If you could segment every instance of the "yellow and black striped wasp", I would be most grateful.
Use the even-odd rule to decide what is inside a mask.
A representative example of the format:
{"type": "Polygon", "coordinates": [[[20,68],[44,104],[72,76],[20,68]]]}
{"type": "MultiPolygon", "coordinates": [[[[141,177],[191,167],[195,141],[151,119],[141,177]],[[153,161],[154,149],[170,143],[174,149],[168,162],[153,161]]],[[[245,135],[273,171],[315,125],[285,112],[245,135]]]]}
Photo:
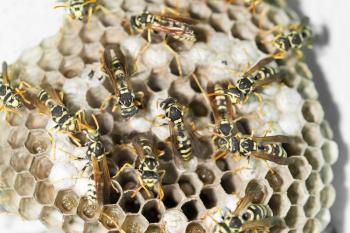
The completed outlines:
{"type": "Polygon", "coordinates": [[[161,170],[159,161],[158,157],[161,154],[154,150],[155,139],[149,134],[145,134],[137,135],[133,138],[132,143],[133,147],[137,154],[137,158],[134,164],[125,163],[118,172],[113,178],[118,176],[121,173],[127,168],[136,169],[139,175],[138,177],[140,186],[135,192],[135,195],[143,188],[150,197],[151,195],[150,191],[156,191],[160,200],[163,200],[164,194],[162,187],[162,181],[165,174],[165,170],[161,170]]]}
{"type": "Polygon", "coordinates": [[[270,228],[278,223],[278,218],[273,216],[273,213],[270,207],[264,204],[256,203],[260,196],[263,192],[263,186],[253,182],[250,182],[247,187],[245,192],[245,196],[239,201],[234,211],[230,211],[227,213],[223,213],[220,209],[221,219],[219,221],[213,218],[212,219],[215,223],[215,227],[212,233],[233,233],[256,232],[270,232],[270,228]]]}
{"type": "MultiPolygon", "coordinates": [[[[241,78],[239,78],[236,84],[230,83],[228,84],[227,88],[224,88],[224,94],[228,96],[232,104],[241,104],[246,102],[252,94],[256,96],[261,104],[262,103],[262,99],[260,95],[256,90],[258,88],[267,85],[271,83],[280,81],[279,72],[278,68],[273,67],[268,65],[270,63],[274,60],[272,57],[266,57],[257,62],[256,64],[243,74],[241,78]]],[[[219,94],[214,92],[207,94],[210,96],[219,94]]],[[[220,96],[222,93],[219,93],[220,96]]]]}
{"type": "MultiPolygon", "coordinates": [[[[291,51],[301,52],[300,49],[305,46],[310,47],[312,46],[312,37],[313,33],[309,25],[309,19],[305,17],[299,23],[289,24],[287,31],[278,33],[272,41],[266,42],[272,44],[277,50],[272,56],[276,59],[283,59],[291,51]]],[[[302,54],[298,56],[302,56],[302,54]]]]}
{"type": "Polygon", "coordinates": [[[184,107],[178,103],[176,99],[172,97],[169,97],[161,102],[160,105],[161,109],[165,112],[161,117],[166,119],[168,122],[170,132],[171,142],[173,148],[173,152],[176,154],[175,159],[179,157],[184,162],[188,162],[193,156],[193,149],[196,149],[196,141],[192,131],[185,120],[184,116],[185,112],[184,111],[184,107]]]}
{"type": "MultiPolygon", "coordinates": [[[[10,77],[8,69],[8,66],[6,62],[3,62],[2,67],[2,72],[0,76],[0,111],[4,110],[6,113],[11,112],[17,112],[24,104],[25,103],[31,103],[24,97],[24,91],[20,89],[22,86],[29,87],[31,86],[25,82],[21,81],[18,88],[14,88],[11,84],[10,81],[10,77]]],[[[8,122],[8,115],[6,115],[6,119],[8,122]]]]}
{"type": "Polygon", "coordinates": [[[98,3],[98,0],[67,0],[65,5],[58,5],[53,8],[67,8],[69,9],[69,13],[68,18],[75,20],[73,19],[82,20],[87,19],[88,23],[90,21],[93,13],[98,10],[106,10],[103,6],[98,3]]]}
{"type": "Polygon", "coordinates": [[[143,54],[151,44],[151,32],[161,32],[167,34],[164,43],[165,47],[173,54],[177,64],[180,77],[184,76],[183,75],[178,55],[167,43],[167,36],[171,37],[179,41],[188,41],[195,42],[197,39],[194,31],[191,25],[196,23],[194,20],[173,14],[152,13],[146,10],[139,15],[135,15],[131,17],[130,22],[131,29],[136,32],[141,33],[147,31],[147,35],[148,43],[141,51],[139,56],[143,54]]]}
{"type": "Polygon", "coordinates": [[[63,101],[63,93],[56,90],[48,84],[44,84],[40,90],[36,88],[31,88],[31,92],[29,96],[32,100],[32,105],[37,108],[40,113],[50,116],[55,125],[52,129],[49,130],[49,134],[52,138],[52,130],[62,133],[68,136],[77,146],[81,146],[80,139],[76,136],[80,133],[79,126],[79,120],[78,115],[80,111],[74,114],[64,105],[63,101]]]}
{"type": "Polygon", "coordinates": [[[235,119],[233,109],[228,97],[224,93],[222,86],[218,83],[216,84],[208,83],[208,92],[215,93],[215,95],[210,96],[205,92],[198,82],[199,87],[205,96],[212,110],[214,118],[214,128],[213,139],[214,143],[217,148],[219,153],[215,155],[215,161],[228,154],[232,154],[236,158],[240,158],[240,156],[247,157],[251,156],[274,162],[278,164],[287,164],[286,156],[288,155],[281,145],[276,142],[295,142],[296,140],[292,137],[281,135],[257,137],[255,136],[253,130],[251,135],[244,135],[238,130],[235,124],[237,121],[243,118],[243,116],[235,119]]]}
{"type": "MultiPolygon", "coordinates": [[[[106,75],[110,81],[114,90],[114,95],[107,98],[107,102],[112,99],[116,99],[116,103],[113,107],[112,111],[114,112],[118,108],[120,107],[121,115],[124,119],[128,119],[132,117],[138,113],[139,109],[142,105],[143,93],[141,92],[134,93],[132,86],[129,79],[129,75],[127,74],[126,65],[121,59],[121,53],[118,49],[117,53],[114,49],[106,49],[101,59],[101,69],[106,75]]],[[[101,107],[102,111],[105,108],[104,103],[101,107]]]]}

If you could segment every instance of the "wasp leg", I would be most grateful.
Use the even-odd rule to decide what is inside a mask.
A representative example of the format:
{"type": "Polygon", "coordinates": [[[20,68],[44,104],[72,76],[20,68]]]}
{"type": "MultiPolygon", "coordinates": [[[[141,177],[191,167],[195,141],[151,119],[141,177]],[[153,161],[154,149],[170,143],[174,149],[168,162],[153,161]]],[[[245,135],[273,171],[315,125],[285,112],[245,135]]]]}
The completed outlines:
{"type": "Polygon", "coordinates": [[[141,177],[142,176],[138,176],[139,184],[140,182],[140,187],[135,190],[131,197],[134,198],[141,189],[144,189],[146,192],[149,198],[150,197],[152,196],[150,192],[146,186],[145,186],[143,181],[141,177]]]}
{"type": "Polygon", "coordinates": [[[162,201],[164,197],[164,192],[162,187],[162,183],[166,172],[165,170],[160,170],[159,172],[160,176],[159,187],[159,193],[158,191],[159,195],[159,199],[162,201]]]}
{"type": "Polygon", "coordinates": [[[180,77],[183,78],[183,72],[181,66],[180,60],[178,54],[168,45],[166,40],[163,42],[165,47],[174,55],[175,61],[177,65],[179,74],[180,77]]]}
{"type": "Polygon", "coordinates": [[[227,152],[225,151],[221,151],[219,154],[214,157],[214,159],[215,161],[220,159],[221,158],[226,156],[227,154],[227,152]]]}
{"type": "Polygon", "coordinates": [[[122,173],[126,168],[134,169],[134,166],[132,164],[128,163],[127,163],[123,165],[119,170],[111,179],[113,179],[119,176],[121,172],[122,173]]]}
{"type": "MultiPolygon", "coordinates": [[[[263,99],[261,95],[262,94],[260,94],[256,92],[252,93],[257,97],[259,104],[259,111],[262,116],[264,115],[263,110],[263,99]]],[[[249,97],[250,96],[247,96],[247,100],[249,97]]]]}
{"type": "Polygon", "coordinates": [[[28,104],[31,104],[31,102],[26,98],[24,94],[26,91],[22,89],[29,88],[33,88],[31,87],[33,86],[28,83],[24,81],[20,81],[19,86],[18,84],[18,88],[15,89],[16,93],[16,94],[20,95],[23,101],[28,104]]]}
{"type": "MultiPolygon", "coordinates": [[[[113,99],[117,100],[117,97],[114,95],[110,95],[112,96],[107,96],[103,101],[99,109],[99,111],[104,112],[107,108],[111,100],[113,99]]],[[[113,108],[114,110],[115,105],[113,108]]]]}
{"type": "Polygon", "coordinates": [[[143,93],[145,92],[139,91],[135,93],[135,105],[141,108],[144,108],[144,100],[145,94],[143,93]]]}

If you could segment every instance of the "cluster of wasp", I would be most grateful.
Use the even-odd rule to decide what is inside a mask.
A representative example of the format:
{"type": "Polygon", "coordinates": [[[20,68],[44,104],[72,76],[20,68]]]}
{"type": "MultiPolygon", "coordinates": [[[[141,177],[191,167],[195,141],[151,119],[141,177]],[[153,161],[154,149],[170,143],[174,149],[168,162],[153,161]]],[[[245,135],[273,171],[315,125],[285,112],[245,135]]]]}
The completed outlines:
{"type": "MultiPolygon", "coordinates": [[[[62,93],[48,85],[34,87],[28,83],[22,82],[17,86],[11,84],[7,63],[3,63],[2,72],[0,79],[0,94],[1,110],[7,112],[15,112],[24,106],[33,106],[41,112],[50,116],[56,125],[56,130],[66,135],[78,146],[87,146],[85,159],[89,161],[83,169],[91,169],[91,177],[86,198],[89,204],[98,206],[100,209],[104,204],[104,198],[113,179],[126,169],[137,169],[140,187],[135,192],[144,189],[149,196],[156,194],[157,198],[163,199],[162,181],[166,171],[161,168],[159,158],[164,152],[155,148],[156,137],[150,133],[136,134],[131,142],[132,148],[139,157],[134,164],[125,163],[115,175],[111,177],[108,162],[109,153],[102,142],[96,117],[92,114],[90,118],[94,121],[94,126],[88,122],[86,114],[83,110],[73,113],[63,104],[62,93]]],[[[205,89],[200,83],[195,73],[190,78],[194,79],[205,98],[213,116],[213,122],[210,136],[216,149],[211,158],[215,160],[232,155],[233,160],[243,157],[260,159],[283,165],[287,164],[287,154],[280,143],[295,143],[296,138],[280,135],[256,137],[253,131],[249,134],[241,133],[237,126],[237,122],[246,116],[236,116],[236,104],[244,104],[251,95],[258,95],[258,89],[273,82],[282,81],[279,69],[270,65],[274,61],[282,59],[297,51],[304,46],[309,46],[312,35],[311,31],[306,22],[291,25],[285,30],[277,34],[271,42],[276,50],[259,61],[241,76],[235,84],[229,80],[224,82],[208,82],[205,89]]],[[[113,48],[106,48],[101,57],[101,69],[112,85],[114,93],[102,105],[99,111],[105,111],[112,104],[111,112],[118,111],[126,122],[139,113],[144,105],[143,92],[134,92],[130,79],[131,75],[126,60],[120,50],[113,48]]],[[[269,206],[255,202],[256,198],[262,190],[261,184],[252,184],[247,187],[245,195],[239,202],[235,210],[227,213],[222,213],[221,220],[212,219],[216,223],[213,232],[267,232],[277,222],[269,206]]],[[[195,132],[193,125],[186,117],[187,113],[185,108],[174,97],[169,97],[158,104],[164,113],[160,118],[165,119],[170,131],[170,141],[174,158],[184,169],[194,156],[201,153],[198,143],[201,135],[195,132]]],[[[196,34],[192,28],[193,20],[178,15],[153,13],[146,10],[138,15],[132,16],[129,20],[129,25],[133,32],[141,33],[146,32],[149,43],[151,43],[151,33],[158,32],[179,41],[196,41],[196,34]]],[[[65,7],[69,9],[71,18],[88,22],[93,12],[103,7],[94,0],[70,0],[67,4],[59,7],[65,7]]],[[[262,0],[244,1],[251,11],[255,11],[262,0]]],[[[180,64],[178,73],[182,74],[180,64]]],[[[234,2],[228,0],[227,5],[234,2]]]]}

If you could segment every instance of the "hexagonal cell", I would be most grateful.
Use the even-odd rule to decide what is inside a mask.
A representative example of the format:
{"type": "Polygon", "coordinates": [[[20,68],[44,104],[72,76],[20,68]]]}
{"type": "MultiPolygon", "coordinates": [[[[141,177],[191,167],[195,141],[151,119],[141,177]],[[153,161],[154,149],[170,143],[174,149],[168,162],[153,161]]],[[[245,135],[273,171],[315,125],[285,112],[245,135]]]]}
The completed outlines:
{"type": "Polygon", "coordinates": [[[323,109],[321,105],[318,101],[314,100],[308,100],[306,101],[305,101],[303,106],[302,108],[302,112],[305,119],[306,120],[309,122],[311,122],[319,124],[321,123],[324,117],[324,113],[323,109]]]}
{"type": "Polygon", "coordinates": [[[48,151],[51,146],[51,142],[49,137],[46,131],[42,130],[32,130],[29,134],[27,139],[25,143],[25,145],[29,152],[30,152],[33,154],[40,154],[48,151]]]}
{"type": "Polygon", "coordinates": [[[328,140],[323,144],[321,149],[322,149],[323,154],[325,162],[332,165],[333,164],[337,161],[339,154],[339,152],[338,145],[333,141],[328,140]]]}
{"type": "Polygon", "coordinates": [[[205,210],[205,208],[202,202],[198,200],[194,199],[193,199],[182,204],[181,209],[189,221],[196,220],[205,210]]]}
{"type": "Polygon", "coordinates": [[[128,215],[125,220],[122,226],[122,229],[127,233],[140,232],[144,232],[147,228],[149,224],[148,223],[146,219],[141,215],[128,215]]]}
{"type": "Polygon", "coordinates": [[[18,112],[9,112],[5,113],[7,114],[7,122],[12,126],[19,126],[23,124],[24,119],[23,115],[18,114],[18,112]]]}
{"type": "Polygon", "coordinates": [[[10,160],[12,157],[12,149],[8,146],[3,146],[3,143],[2,144],[0,140],[0,143],[2,146],[0,146],[0,155],[1,153],[0,160],[0,166],[4,165],[8,165],[10,161],[10,160]]]}
{"type": "Polygon", "coordinates": [[[330,184],[333,180],[334,176],[332,168],[330,165],[327,165],[323,166],[323,167],[320,172],[321,179],[323,183],[323,184],[327,185],[325,184],[330,184]]]}
{"type": "Polygon", "coordinates": [[[38,202],[42,204],[53,204],[55,199],[56,193],[55,189],[52,183],[45,181],[41,181],[37,183],[35,190],[35,197],[38,202]]]}
{"type": "Polygon", "coordinates": [[[42,210],[40,216],[40,220],[46,227],[50,229],[57,228],[61,227],[63,222],[63,216],[56,208],[49,206],[44,206],[42,210]]]}
{"type": "Polygon", "coordinates": [[[30,169],[31,175],[32,173],[37,180],[42,180],[48,178],[50,174],[51,169],[53,166],[53,164],[47,156],[43,155],[44,156],[35,157],[30,169]]]}
{"type": "Polygon", "coordinates": [[[313,170],[318,171],[320,170],[324,163],[324,162],[321,149],[312,147],[309,147],[305,150],[304,155],[309,162],[312,167],[313,170]]]}
{"type": "Polygon", "coordinates": [[[206,164],[202,164],[197,167],[196,172],[198,177],[202,182],[205,185],[209,185],[214,183],[216,178],[220,176],[221,175],[220,172],[215,165],[216,164],[212,164],[210,167],[206,164]]]}
{"type": "Polygon", "coordinates": [[[62,229],[66,232],[83,232],[84,228],[84,220],[80,218],[77,215],[73,216],[72,216],[68,215],[70,216],[64,216],[64,219],[62,229]]]}
{"type": "Polygon", "coordinates": [[[231,172],[228,172],[224,174],[221,179],[221,185],[222,187],[228,195],[229,194],[236,193],[242,191],[245,184],[241,177],[231,172]]]}
{"type": "Polygon", "coordinates": [[[33,159],[33,155],[32,155],[26,150],[21,148],[21,149],[13,151],[12,156],[10,162],[10,164],[14,169],[17,173],[24,171],[28,171],[32,163],[33,159]]]}
{"type": "Polygon", "coordinates": [[[119,201],[122,194],[123,194],[123,190],[119,184],[119,183],[113,180],[112,181],[109,188],[110,192],[110,194],[109,198],[105,198],[104,203],[107,204],[115,204],[119,201]]]}
{"type": "Polygon", "coordinates": [[[315,194],[315,195],[319,193],[322,189],[324,185],[323,184],[319,173],[317,172],[312,172],[306,181],[306,187],[310,194],[315,194]]]}
{"type": "Polygon", "coordinates": [[[66,57],[72,55],[77,55],[82,51],[83,45],[80,38],[75,36],[66,36],[62,38],[59,45],[58,46],[59,52],[66,57]]]}
{"type": "Polygon", "coordinates": [[[330,126],[328,121],[324,120],[320,125],[321,132],[324,137],[328,139],[332,139],[334,137],[333,132],[330,126]]]}
{"type": "Polygon", "coordinates": [[[306,219],[305,218],[304,212],[302,207],[298,206],[291,206],[285,218],[284,219],[288,227],[293,228],[295,228],[304,224],[306,219]]]}
{"type": "Polygon", "coordinates": [[[149,223],[159,223],[162,218],[165,211],[165,207],[164,207],[163,203],[153,199],[145,203],[145,204],[142,209],[142,215],[147,219],[149,223]]]}
{"type": "Polygon", "coordinates": [[[179,180],[178,183],[181,189],[186,196],[187,197],[189,197],[193,195],[197,195],[202,187],[203,186],[202,184],[196,175],[192,173],[188,173],[182,175],[179,180]]]}
{"type": "Polygon", "coordinates": [[[45,128],[49,119],[49,118],[47,115],[41,114],[37,112],[30,112],[28,116],[25,124],[28,129],[38,129],[45,128]]]}
{"type": "Polygon", "coordinates": [[[24,173],[17,174],[14,186],[15,191],[21,196],[28,196],[33,195],[35,187],[35,178],[28,172],[22,172],[24,173]]]}
{"type": "Polygon", "coordinates": [[[138,175],[135,171],[126,170],[121,173],[117,178],[116,176],[116,180],[122,189],[122,190],[126,191],[127,190],[131,190],[135,189],[139,186],[138,175]]]}
{"type": "Polygon", "coordinates": [[[50,49],[44,50],[43,56],[41,58],[38,64],[43,70],[48,71],[57,70],[62,60],[62,56],[56,48],[52,49],[50,49]]]}
{"type": "Polygon", "coordinates": [[[308,123],[303,127],[302,132],[302,134],[305,141],[311,146],[320,147],[323,143],[324,139],[322,136],[319,125],[315,123],[308,123]]]}
{"type": "Polygon", "coordinates": [[[26,128],[22,127],[19,127],[15,129],[12,129],[9,136],[8,137],[7,141],[10,146],[14,149],[18,148],[23,146],[28,134],[28,130],[26,128]]]}
{"type": "Polygon", "coordinates": [[[321,225],[321,229],[323,230],[329,223],[331,218],[330,211],[329,209],[321,209],[317,215],[316,218],[320,221],[321,225]]]}
{"type": "Polygon", "coordinates": [[[268,204],[272,210],[275,217],[276,216],[285,217],[287,213],[291,206],[289,199],[286,194],[280,194],[277,193],[273,194],[268,204]]]}
{"type": "Polygon", "coordinates": [[[100,214],[100,210],[98,204],[95,202],[88,201],[87,198],[83,197],[82,199],[81,197],[77,208],[77,215],[81,218],[87,222],[91,222],[95,221],[99,218],[100,214]]]}
{"type": "Polygon", "coordinates": [[[288,168],[294,179],[303,180],[305,180],[310,174],[312,169],[311,165],[309,165],[306,159],[306,158],[299,156],[294,156],[287,158],[289,159],[289,163],[288,168]]]}
{"type": "Polygon", "coordinates": [[[326,208],[329,209],[334,203],[336,196],[336,192],[333,186],[331,185],[330,185],[323,188],[320,194],[320,199],[322,207],[322,208],[326,208]]]}
{"type": "Polygon", "coordinates": [[[29,220],[35,220],[39,218],[42,209],[42,205],[41,205],[33,198],[24,198],[22,199],[21,199],[18,212],[24,219],[29,220]]]}
{"type": "Polygon", "coordinates": [[[179,184],[175,184],[173,185],[169,185],[163,186],[164,194],[163,202],[166,208],[168,209],[172,208],[176,208],[182,201],[185,197],[185,196],[178,185],[179,184]]]}
{"type": "Polygon", "coordinates": [[[186,233],[205,233],[207,232],[201,224],[200,222],[192,222],[188,224],[186,229],[186,233]]]}
{"type": "Polygon", "coordinates": [[[125,213],[138,213],[140,210],[141,206],[142,206],[144,201],[140,193],[137,193],[135,197],[134,192],[130,191],[128,191],[124,193],[118,204],[123,209],[125,213]]]}
{"type": "Polygon", "coordinates": [[[321,226],[320,222],[316,219],[309,219],[305,224],[303,230],[304,233],[316,233],[321,232],[321,226]]]}
{"type": "Polygon", "coordinates": [[[124,221],[126,216],[122,209],[118,206],[114,205],[105,205],[101,213],[100,220],[101,224],[108,229],[115,229],[115,228],[119,229],[121,225],[124,221]]]}
{"type": "Polygon", "coordinates": [[[288,167],[284,166],[278,166],[270,170],[269,170],[265,178],[269,183],[270,187],[272,188],[274,192],[285,192],[291,184],[293,182],[293,178],[290,172],[289,171],[288,167]]]}
{"type": "Polygon", "coordinates": [[[177,233],[184,232],[187,225],[182,223],[187,222],[187,219],[183,212],[173,209],[174,210],[166,211],[164,214],[163,221],[164,221],[166,225],[166,229],[170,232],[175,232],[177,233]]]}
{"type": "Polygon", "coordinates": [[[321,208],[320,198],[317,196],[310,195],[304,206],[304,210],[306,217],[310,218],[314,218],[321,208]]]}
{"type": "Polygon", "coordinates": [[[62,190],[58,192],[58,193],[55,200],[55,206],[64,214],[74,214],[76,211],[79,201],[79,197],[74,191],[70,190],[62,190]]]}
{"type": "Polygon", "coordinates": [[[89,23],[91,24],[87,24],[83,25],[82,29],[80,32],[80,36],[84,42],[91,42],[100,40],[104,32],[104,28],[103,27],[97,18],[92,18],[92,19],[89,23]]]}
{"type": "Polygon", "coordinates": [[[12,167],[2,167],[0,171],[0,187],[3,189],[8,188],[12,188],[14,185],[15,180],[16,176],[16,174],[12,167]]]}
{"type": "Polygon", "coordinates": [[[0,205],[2,209],[6,212],[12,213],[16,213],[18,209],[20,200],[19,196],[12,190],[1,190],[0,188],[0,205]]]}
{"type": "Polygon", "coordinates": [[[290,186],[287,192],[287,195],[292,204],[297,205],[304,205],[308,196],[306,188],[304,183],[296,181],[290,186]]]}
{"type": "Polygon", "coordinates": [[[165,226],[164,224],[150,224],[147,229],[145,233],[162,233],[166,230],[164,230],[165,226]]]}
{"type": "Polygon", "coordinates": [[[68,78],[72,78],[77,76],[83,71],[84,67],[84,63],[82,59],[82,58],[75,56],[67,56],[69,57],[64,57],[59,70],[64,76],[68,78]]]}
{"type": "Polygon", "coordinates": [[[98,42],[93,42],[91,43],[86,43],[83,45],[82,56],[85,62],[87,63],[91,63],[99,61],[100,57],[100,55],[103,51],[103,46],[98,42]]]}
{"type": "Polygon", "coordinates": [[[217,160],[216,161],[216,165],[220,170],[224,172],[229,170],[229,166],[227,160],[225,158],[221,158],[217,160]]]}
{"type": "Polygon", "coordinates": [[[218,202],[217,187],[207,187],[203,189],[202,190],[199,196],[203,203],[206,208],[206,209],[210,209],[215,207],[216,205],[217,207],[218,202]]]}

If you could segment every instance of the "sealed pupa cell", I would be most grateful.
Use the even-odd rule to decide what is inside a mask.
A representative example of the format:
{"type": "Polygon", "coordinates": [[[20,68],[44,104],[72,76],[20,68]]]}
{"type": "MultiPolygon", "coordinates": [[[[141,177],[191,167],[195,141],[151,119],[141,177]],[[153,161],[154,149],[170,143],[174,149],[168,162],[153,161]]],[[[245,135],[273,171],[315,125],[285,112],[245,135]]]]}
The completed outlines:
{"type": "Polygon", "coordinates": [[[12,155],[10,163],[12,168],[17,172],[28,171],[31,166],[34,156],[29,152],[27,150],[20,148],[22,149],[15,150],[12,155]]]}
{"type": "Polygon", "coordinates": [[[30,152],[33,154],[40,154],[46,152],[50,147],[51,146],[51,142],[47,132],[46,132],[42,130],[32,130],[29,134],[27,139],[25,143],[25,145],[29,152],[30,152]]]}
{"type": "Polygon", "coordinates": [[[22,196],[26,196],[33,195],[35,187],[35,183],[36,183],[35,179],[29,172],[25,172],[23,173],[17,174],[14,186],[14,188],[19,195],[22,196]]]}
{"type": "Polygon", "coordinates": [[[41,156],[39,156],[35,157],[33,163],[31,164],[30,171],[34,176],[37,180],[43,180],[49,177],[53,163],[47,156],[43,155],[41,156]]]}
{"type": "Polygon", "coordinates": [[[125,220],[122,226],[122,228],[126,233],[143,232],[147,229],[148,225],[148,223],[146,219],[141,215],[128,215],[125,220]]]}
{"type": "Polygon", "coordinates": [[[34,198],[24,198],[22,199],[21,199],[18,212],[24,218],[28,220],[35,220],[39,218],[42,209],[42,205],[37,202],[34,198]]]}
{"type": "Polygon", "coordinates": [[[78,195],[71,190],[62,190],[58,192],[58,193],[55,200],[55,206],[64,214],[73,214],[76,212],[79,201],[79,199],[78,195]]]}

